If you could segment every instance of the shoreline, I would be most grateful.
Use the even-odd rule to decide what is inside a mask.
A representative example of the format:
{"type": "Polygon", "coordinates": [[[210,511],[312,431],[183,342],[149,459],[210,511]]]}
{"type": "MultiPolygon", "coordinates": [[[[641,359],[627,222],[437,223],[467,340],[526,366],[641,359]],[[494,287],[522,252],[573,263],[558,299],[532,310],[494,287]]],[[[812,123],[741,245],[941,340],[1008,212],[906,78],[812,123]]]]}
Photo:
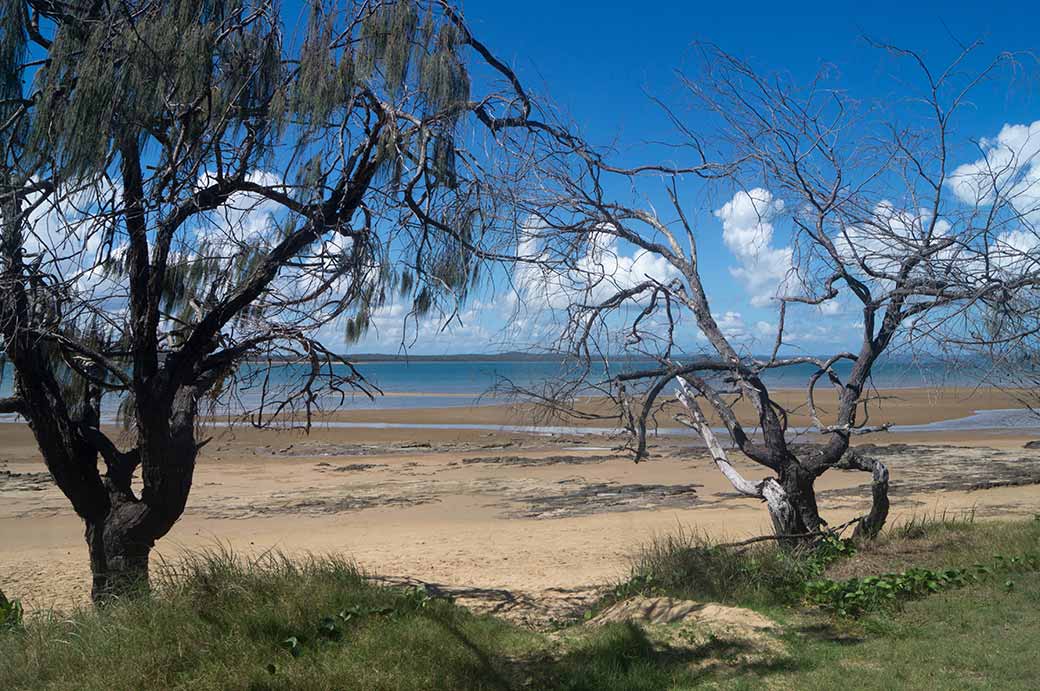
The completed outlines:
{"type": "MultiPolygon", "coordinates": [[[[616,410],[606,398],[576,398],[576,407],[581,413],[599,419],[577,419],[573,417],[549,416],[535,405],[523,402],[431,407],[355,408],[346,407],[315,417],[317,423],[348,423],[350,427],[377,426],[406,429],[467,429],[519,433],[531,428],[567,428],[563,433],[582,433],[618,427],[616,410]]],[[[977,414],[993,411],[1025,410],[1015,396],[1001,389],[950,387],[942,389],[908,388],[876,389],[877,400],[870,402],[870,425],[886,423],[913,428],[923,425],[966,420],[977,414]]],[[[813,424],[808,415],[804,389],[777,389],[772,391],[776,401],[790,411],[789,424],[792,429],[805,429],[813,424]]],[[[686,429],[672,418],[680,407],[671,398],[662,396],[665,407],[657,419],[657,427],[665,430],[686,429]]],[[[837,395],[833,389],[823,389],[816,394],[816,406],[825,423],[829,412],[837,407],[837,395]]],[[[735,406],[734,412],[744,425],[753,426],[758,416],[750,404],[744,401],[735,406]]],[[[721,427],[721,421],[709,410],[705,410],[712,426],[721,427]]],[[[1018,429],[1023,425],[1017,422],[1010,429],[1018,429]]],[[[992,429],[1003,429],[1002,424],[992,429]]]]}
{"type": "MultiPolygon", "coordinates": [[[[373,408],[344,406],[337,410],[314,414],[310,433],[321,431],[366,434],[374,431],[408,434],[426,432],[441,435],[454,433],[545,436],[560,435],[594,435],[614,438],[626,434],[611,403],[606,398],[578,398],[576,408],[588,417],[549,416],[530,403],[490,401],[455,405],[373,408]]],[[[869,426],[889,424],[889,430],[855,437],[881,438],[888,435],[926,439],[960,433],[1040,435],[1040,416],[1023,407],[1014,395],[1003,390],[953,387],[944,389],[877,389],[877,399],[870,404],[869,426]]],[[[819,437],[806,412],[803,389],[774,389],[774,398],[789,410],[789,434],[792,438],[819,437]]],[[[680,437],[695,441],[698,436],[673,418],[681,410],[675,402],[667,401],[655,423],[648,421],[648,437],[680,437]]],[[[200,416],[201,430],[252,429],[250,422],[230,413],[217,416],[200,416]]],[[[270,420],[264,429],[274,433],[296,433],[304,424],[303,417],[270,420]]],[[[734,410],[750,434],[755,434],[756,414],[749,404],[741,402],[734,410]]],[[[816,395],[817,407],[825,424],[827,412],[837,404],[834,390],[823,390],[816,395]]],[[[0,415],[0,429],[25,425],[16,415],[0,415]]],[[[711,409],[705,411],[715,432],[725,438],[727,433],[711,409]]],[[[440,394],[428,393],[416,394],[415,398],[466,398],[468,394],[440,394]]],[[[102,428],[118,432],[114,419],[102,419],[102,428]]],[[[392,392],[390,398],[412,397],[410,393],[392,392]]]]}
{"type": "MultiPolygon", "coordinates": [[[[457,422],[451,423],[419,423],[376,421],[317,420],[311,428],[357,430],[448,430],[490,432],[543,436],[566,435],[592,435],[614,437],[625,435],[626,429],[618,427],[486,424],[457,422]]],[[[968,431],[975,432],[1034,432],[1040,435],[1040,418],[1027,408],[976,410],[969,416],[908,425],[893,425],[882,433],[897,435],[968,431]]],[[[700,435],[688,428],[659,425],[657,430],[647,430],[648,436],[675,436],[698,440],[700,435]]],[[[792,438],[816,434],[813,427],[789,429],[792,438]]],[[[201,424],[204,429],[218,429],[230,427],[226,422],[211,421],[201,424]]],[[[294,428],[288,420],[283,426],[276,422],[271,425],[271,430],[288,430],[294,428]]],[[[726,427],[712,427],[716,435],[726,435],[726,427]]]]}

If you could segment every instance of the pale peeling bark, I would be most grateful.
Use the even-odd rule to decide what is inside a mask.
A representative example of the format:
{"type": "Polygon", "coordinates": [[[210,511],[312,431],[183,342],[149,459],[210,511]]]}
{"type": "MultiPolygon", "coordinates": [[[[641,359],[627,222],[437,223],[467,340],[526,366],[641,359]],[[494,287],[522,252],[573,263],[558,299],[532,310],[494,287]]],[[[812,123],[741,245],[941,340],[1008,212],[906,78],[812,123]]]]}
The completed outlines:
{"type": "Polygon", "coordinates": [[[768,478],[757,483],[744,478],[741,474],[729,461],[725,450],[712,430],[699,406],[689,390],[688,385],[682,378],[678,378],[679,388],[676,395],[678,399],[690,413],[690,418],[684,421],[700,435],[705,442],[715,464],[735,489],[743,495],[759,498],[765,501],[774,526],[775,533],[779,536],[796,534],[797,514],[788,497],[787,493],[776,479],[768,478]]]}

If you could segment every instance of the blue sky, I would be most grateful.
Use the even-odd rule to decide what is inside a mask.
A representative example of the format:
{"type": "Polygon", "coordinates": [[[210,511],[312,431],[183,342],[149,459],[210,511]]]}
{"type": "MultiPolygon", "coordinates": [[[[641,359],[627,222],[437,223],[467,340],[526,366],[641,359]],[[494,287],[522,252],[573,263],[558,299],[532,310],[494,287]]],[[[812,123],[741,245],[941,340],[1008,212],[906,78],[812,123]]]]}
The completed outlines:
{"type": "MultiPolygon", "coordinates": [[[[984,2],[840,3],[555,2],[548,0],[506,3],[495,0],[469,0],[463,4],[465,16],[479,37],[518,72],[527,87],[552,101],[593,143],[618,145],[618,159],[635,161],[652,151],[641,143],[670,136],[671,127],[648,94],[683,108],[674,70],[693,67],[693,42],[712,42],[764,72],[783,71],[799,81],[809,80],[824,64],[834,66],[837,84],[863,100],[894,98],[905,67],[868,43],[864,37],[912,48],[936,65],[945,65],[958,51],[958,43],[984,40],[983,55],[1040,49],[1035,14],[1023,3],[984,2]]],[[[741,262],[723,240],[723,222],[714,214],[728,199],[698,197],[697,182],[688,181],[700,243],[702,273],[718,319],[743,325],[753,341],[756,324],[770,324],[776,313],[768,307],[754,305],[748,287],[733,276],[741,262]]],[[[463,314],[463,323],[440,332],[432,325],[404,337],[412,353],[493,351],[526,345],[523,333],[506,329],[511,317],[500,296],[486,295],[463,314]]],[[[979,158],[971,140],[996,136],[1003,125],[1040,121],[1040,83],[1002,83],[976,91],[972,108],[961,113],[957,126],[965,162],[979,158]]],[[[802,349],[821,353],[835,346],[850,347],[858,341],[855,313],[807,323],[802,349]]],[[[400,311],[376,322],[377,329],[354,347],[355,351],[397,352],[401,342],[400,311]]]]}

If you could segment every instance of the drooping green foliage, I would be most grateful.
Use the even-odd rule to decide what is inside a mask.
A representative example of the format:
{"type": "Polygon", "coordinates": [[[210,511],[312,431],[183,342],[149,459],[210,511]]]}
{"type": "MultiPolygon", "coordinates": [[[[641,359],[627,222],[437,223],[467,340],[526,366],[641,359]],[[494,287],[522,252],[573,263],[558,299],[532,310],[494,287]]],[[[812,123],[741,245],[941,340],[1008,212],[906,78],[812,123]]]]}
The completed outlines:
{"type": "Polygon", "coordinates": [[[18,109],[22,95],[21,75],[26,45],[26,20],[24,3],[13,0],[1,0],[0,5],[0,149],[5,157],[8,152],[8,143],[21,133],[9,131],[8,122],[18,109]]]}
{"type": "Polygon", "coordinates": [[[458,53],[463,40],[458,27],[453,24],[444,24],[437,29],[436,37],[431,50],[423,54],[420,66],[420,79],[430,110],[435,112],[441,109],[463,103],[469,99],[470,82],[465,66],[458,53]]]}
{"type": "Polygon", "coordinates": [[[36,73],[35,86],[39,91],[32,135],[32,148],[40,155],[55,157],[64,176],[78,177],[106,167],[112,147],[124,140],[149,136],[204,137],[213,120],[229,114],[244,121],[264,107],[281,75],[279,33],[263,20],[243,21],[255,7],[239,0],[190,0],[171,3],[144,3],[138,8],[144,17],[131,17],[125,4],[97,4],[92,13],[62,22],[54,35],[46,64],[36,73]],[[227,31],[234,22],[236,31],[227,31]]]}
{"type": "Polygon", "coordinates": [[[380,3],[361,23],[360,40],[359,72],[368,79],[381,78],[390,94],[397,94],[405,85],[416,44],[416,30],[418,26],[417,9],[415,3],[406,1],[380,3]]]}
{"type": "MultiPolygon", "coordinates": [[[[76,341],[86,339],[106,353],[129,341],[133,325],[125,319],[132,264],[128,251],[126,160],[140,169],[142,222],[162,271],[153,285],[160,291],[158,348],[172,352],[184,346],[205,316],[259,272],[272,272],[266,260],[278,245],[309,230],[339,192],[369,156],[378,165],[356,215],[317,232],[308,245],[278,267],[260,295],[236,309],[220,339],[225,347],[283,332],[290,357],[315,352],[302,342],[336,319],[347,344],[364,336],[380,308],[404,299],[409,317],[453,313],[481,278],[477,248],[497,221],[494,195],[484,181],[487,150],[468,151],[460,143],[472,134],[471,82],[466,63],[469,35],[459,15],[427,0],[393,0],[357,4],[311,1],[299,31],[286,31],[279,8],[267,0],[194,0],[90,5],[52,13],[23,2],[5,0],[2,49],[5,85],[31,103],[20,167],[62,182],[52,208],[76,218],[38,236],[61,246],[30,255],[32,272],[56,272],[61,277],[27,286],[40,323],[76,341]],[[246,180],[253,191],[224,193],[246,180]]],[[[49,345],[66,392],[75,400],[93,397],[113,386],[109,377],[99,389],[66,361],[69,353],[49,345]]],[[[518,106],[514,95],[490,96],[480,107],[503,114],[518,106]]],[[[131,369],[134,361],[124,350],[110,361],[131,369]]],[[[123,408],[132,413],[134,394],[123,391],[123,408]]]]}
{"type": "Polygon", "coordinates": [[[334,34],[334,17],[330,15],[321,16],[320,7],[314,7],[309,18],[306,36],[301,47],[297,69],[297,77],[291,85],[291,104],[301,123],[310,124],[313,129],[321,128],[335,109],[341,107],[349,107],[355,86],[353,60],[349,47],[343,50],[338,66],[333,52],[334,34]]]}
{"type": "MultiPolygon", "coordinates": [[[[206,139],[232,131],[230,124],[251,127],[252,162],[262,162],[283,137],[297,137],[301,148],[331,127],[350,125],[356,105],[359,116],[370,111],[371,103],[359,104],[358,98],[418,98],[423,116],[433,117],[424,136],[406,135],[394,120],[383,123],[377,144],[386,179],[399,186],[407,158],[421,145],[431,174],[426,184],[457,187],[455,123],[469,97],[470,80],[459,52],[464,43],[461,29],[434,13],[432,4],[407,1],[378,3],[360,16],[344,15],[335,4],[314,2],[296,59],[284,55],[280,30],[260,12],[267,5],[231,0],[194,0],[174,3],[142,3],[132,22],[123,6],[102,6],[89,15],[62,23],[55,32],[46,64],[35,73],[34,88],[38,90],[29,150],[55,161],[63,176],[77,178],[110,168],[122,143],[134,139],[159,142],[157,169],[169,164],[186,172],[198,169],[212,153],[206,139]],[[165,160],[176,151],[179,161],[165,160]],[[179,139],[187,146],[169,146],[179,139]]],[[[311,163],[301,166],[296,183],[302,198],[323,188],[329,164],[327,155],[317,150],[311,163]]],[[[21,31],[5,31],[4,51],[17,51],[24,42],[21,31]]],[[[188,276],[206,278],[209,272],[198,267],[213,264],[202,259],[188,276]]],[[[181,298],[182,280],[164,282],[181,298]]],[[[6,13],[7,22],[19,27],[18,12],[6,13]]],[[[20,12],[24,3],[11,3],[20,12]]]]}

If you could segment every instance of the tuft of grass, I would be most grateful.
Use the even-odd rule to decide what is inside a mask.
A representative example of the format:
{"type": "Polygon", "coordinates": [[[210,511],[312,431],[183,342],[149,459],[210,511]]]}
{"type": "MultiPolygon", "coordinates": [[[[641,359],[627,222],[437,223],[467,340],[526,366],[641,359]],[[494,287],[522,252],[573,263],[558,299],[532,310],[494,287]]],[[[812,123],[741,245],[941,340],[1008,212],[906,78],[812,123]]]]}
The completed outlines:
{"type": "Polygon", "coordinates": [[[890,574],[917,568],[933,569],[968,568],[980,563],[986,563],[999,554],[1006,557],[1026,555],[1037,550],[1040,533],[1040,520],[1007,522],[975,522],[974,511],[914,515],[894,522],[876,540],[860,543],[855,553],[829,564],[824,573],[827,578],[834,580],[845,580],[890,574]]]}
{"type": "Polygon", "coordinates": [[[973,506],[971,509],[956,512],[945,509],[940,512],[913,514],[902,520],[892,522],[886,529],[887,536],[908,540],[920,539],[937,533],[966,532],[975,524],[976,511],[973,506]]]}
{"type": "Polygon", "coordinates": [[[674,533],[654,538],[636,557],[629,578],[618,585],[596,608],[636,595],[657,595],[762,608],[789,607],[808,602],[842,614],[858,615],[1006,572],[1032,569],[1037,566],[1040,541],[1040,521],[976,524],[973,512],[916,515],[890,526],[878,540],[857,542],[830,537],[813,546],[794,550],[781,549],[776,543],[765,542],[735,549],[681,528],[674,533]]]}
{"type": "Polygon", "coordinates": [[[681,528],[675,533],[656,537],[637,554],[628,579],[616,587],[605,604],[636,595],[666,595],[671,597],[752,606],[791,605],[800,600],[804,582],[820,575],[826,564],[845,552],[848,543],[838,540],[825,541],[819,547],[796,550],[781,550],[771,543],[763,543],[737,549],[721,546],[709,537],[687,531],[681,528]]]}

